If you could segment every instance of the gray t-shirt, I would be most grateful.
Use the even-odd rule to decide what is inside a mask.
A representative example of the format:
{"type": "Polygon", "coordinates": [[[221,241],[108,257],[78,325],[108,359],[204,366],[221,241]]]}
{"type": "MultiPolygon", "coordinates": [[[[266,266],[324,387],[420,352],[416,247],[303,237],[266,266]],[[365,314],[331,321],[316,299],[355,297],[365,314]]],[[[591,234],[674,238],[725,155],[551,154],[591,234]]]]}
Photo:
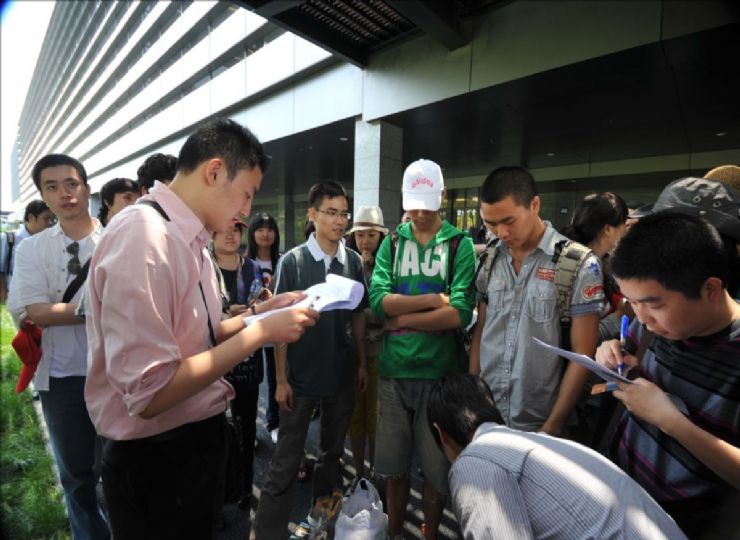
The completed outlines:
{"type": "Polygon", "coordinates": [[[611,462],[592,450],[576,443],[542,434],[522,432],[492,423],[487,423],[480,426],[471,442],[452,464],[449,474],[449,483],[454,511],[465,539],[495,538],[500,540],[613,538],[663,540],[680,540],[686,537],[667,513],[635,482],[611,462]]]}
{"type": "MultiPolygon", "coordinates": [[[[348,310],[333,310],[321,314],[315,326],[307,328],[303,336],[287,348],[288,380],[295,394],[314,396],[331,396],[336,394],[340,385],[352,384],[354,364],[351,341],[348,333],[352,312],[348,310]]],[[[361,256],[352,250],[344,247],[343,264],[337,256],[330,261],[328,272],[324,260],[316,260],[306,242],[285,254],[279,262],[277,275],[276,294],[288,291],[304,290],[311,286],[325,281],[327,273],[337,274],[365,284],[361,256]]],[[[365,294],[355,312],[362,312],[368,304],[367,289],[365,285],[365,294]]]]}
{"type": "MultiPolygon", "coordinates": [[[[555,286],[556,263],[552,261],[556,243],[567,239],[546,222],[546,230],[536,249],[526,257],[518,275],[514,270],[511,256],[504,244],[500,244],[500,251],[493,265],[489,282],[485,283],[485,271],[478,272],[476,288],[481,293],[487,291],[489,300],[480,346],[481,376],[491,388],[497,406],[508,426],[528,431],[538,430],[549,416],[557,396],[563,371],[563,359],[534,344],[532,336],[554,345],[560,344],[560,317],[555,286]]],[[[574,283],[571,304],[571,317],[599,312],[604,301],[601,267],[597,255],[589,255],[581,266],[574,283]]]]}

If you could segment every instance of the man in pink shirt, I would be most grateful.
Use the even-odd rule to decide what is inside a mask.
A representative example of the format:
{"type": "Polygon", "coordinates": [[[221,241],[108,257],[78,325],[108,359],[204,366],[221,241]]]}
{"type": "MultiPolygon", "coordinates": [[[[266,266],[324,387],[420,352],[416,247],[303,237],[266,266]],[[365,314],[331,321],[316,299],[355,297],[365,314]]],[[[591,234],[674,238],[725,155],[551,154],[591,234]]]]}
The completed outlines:
{"type": "MultiPolygon", "coordinates": [[[[246,326],[241,316],[220,321],[221,305],[213,268],[205,250],[212,233],[225,231],[235,219],[247,216],[269,160],[258,140],[249,130],[231,120],[217,119],[200,126],[181,148],[176,176],[170,187],[158,182],[142,203],[125,208],[106,230],[94,254],[90,269],[87,325],[90,353],[85,398],[96,430],[108,439],[103,458],[103,484],[113,535],[118,540],[130,538],[211,538],[220,506],[217,495],[223,482],[225,447],[225,410],[235,391],[221,377],[257,349],[270,342],[294,342],[315,320],[317,313],[304,307],[287,310],[246,326]]],[[[290,305],[303,295],[287,292],[255,307],[257,313],[290,305]]]]}

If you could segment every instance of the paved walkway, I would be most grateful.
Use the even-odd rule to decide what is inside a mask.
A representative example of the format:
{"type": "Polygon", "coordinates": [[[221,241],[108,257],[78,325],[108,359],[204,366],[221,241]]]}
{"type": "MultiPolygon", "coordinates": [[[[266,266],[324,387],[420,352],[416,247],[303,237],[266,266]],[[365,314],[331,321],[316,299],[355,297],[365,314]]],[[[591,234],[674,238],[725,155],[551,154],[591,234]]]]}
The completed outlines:
{"type": "MultiPolygon", "coordinates": [[[[244,540],[248,537],[250,520],[254,518],[261,488],[267,478],[271,456],[274,446],[265,428],[266,384],[263,383],[260,388],[259,414],[257,432],[259,442],[255,454],[255,472],[251,509],[241,511],[236,504],[225,506],[223,512],[224,528],[218,536],[219,540],[228,540],[235,539],[244,540]]],[[[420,500],[421,480],[418,474],[413,474],[412,479],[412,488],[410,506],[405,534],[405,538],[410,539],[422,538],[419,527],[423,519],[420,500]]],[[[311,502],[311,483],[296,483],[291,515],[291,530],[307,515],[311,502]]],[[[453,515],[447,507],[438,538],[445,539],[459,539],[457,526],[453,515]]],[[[309,456],[315,458],[317,452],[320,419],[312,420],[309,430],[307,449],[309,456]]],[[[352,455],[347,441],[344,458],[345,466],[343,471],[346,486],[354,476],[352,455]]]]}
{"type": "MultiPolygon", "coordinates": [[[[249,534],[251,521],[255,515],[260,493],[260,489],[266,480],[269,470],[269,464],[274,446],[265,427],[265,418],[267,385],[263,383],[260,388],[259,413],[257,430],[258,446],[255,452],[255,463],[254,480],[251,509],[240,510],[236,504],[226,505],[223,510],[223,519],[224,527],[218,534],[218,540],[246,540],[249,534]]],[[[404,539],[422,539],[419,527],[424,519],[421,510],[421,479],[418,473],[412,475],[412,484],[410,502],[404,539]]],[[[291,531],[308,513],[311,502],[311,482],[296,483],[289,527],[291,531]]],[[[454,540],[459,538],[457,524],[447,504],[438,537],[444,539],[454,540]]],[[[318,446],[320,419],[316,419],[311,422],[306,446],[308,455],[315,460],[318,446]]],[[[348,439],[345,447],[343,473],[346,487],[354,477],[353,460],[348,439]]],[[[40,403],[37,399],[34,404],[44,435],[45,442],[50,453],[48,435],[41,411],[40,403]]],[[[102,484],[98,484],[98,495],[104,508],[105,506],[102,491],[102,484]]],[[[415,472],[419,468],[414,466],[415,472]]]]}

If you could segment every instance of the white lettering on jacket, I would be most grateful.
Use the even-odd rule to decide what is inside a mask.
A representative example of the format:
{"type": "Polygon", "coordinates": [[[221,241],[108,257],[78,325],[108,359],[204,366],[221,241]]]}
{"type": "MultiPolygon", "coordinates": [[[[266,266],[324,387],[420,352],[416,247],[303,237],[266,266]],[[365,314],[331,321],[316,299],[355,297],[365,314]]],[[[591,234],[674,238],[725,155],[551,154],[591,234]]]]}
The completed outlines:
{"type": "Polygon", "coordinates": [[[420,265],[417,245],[413,242],[403,242],[403,251],[401,256],[399,276],[402,277],[423,275],[429,277],[440,276],[441,279],[446,279],[446,243],[437,244],[436,246],[428,248],[424,251],[422,260],[420,265]]]}

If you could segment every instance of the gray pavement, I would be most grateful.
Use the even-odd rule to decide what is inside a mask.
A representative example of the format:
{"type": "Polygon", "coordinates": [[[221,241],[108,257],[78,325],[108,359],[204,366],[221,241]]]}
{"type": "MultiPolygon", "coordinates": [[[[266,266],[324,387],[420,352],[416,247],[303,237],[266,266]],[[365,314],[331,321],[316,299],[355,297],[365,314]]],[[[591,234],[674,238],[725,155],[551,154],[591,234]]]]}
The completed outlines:
{"type": "MultiPolygon", "coordinates": [[[[260,491],[268,476],[270,461],[274,447],[269,435],[265,428],[265,418],[267,386],[264,382],[260,388],[259,413],[257,430],[258,446],[255,452],[255,465],[254,480],[251,509],[240,510],[236,504],[226,505],[223,510],[224,528],[218,534],[218,540],[246,539],[249,535],[250,523],[256,512],[260,491]]],[[[411,499],[407,516],[407,522],[404,538],[409,539],[422,538],[419,528],[423,520],[420,497],[421,487],[421,478],[417,472],[412,477],[411,499]]],[[[291,531],[307,514],[311,504],[311,482],[295,484],[290,527],[291,531]]],[[[457,525],[448,503],[438,538],[443,539],[455,539],[459,538],[457,525]]],[[[320,419],[316,419],[311,422],[306,448],[309,457],[316,458],[318,444],[320,419]]],[[[345,448],[343,473],[345,480],[345,486],[349,485],[355,473],[348,439],[345,448]]],[[[419,471],[415,465],[412,470],[419,471]]]]}

